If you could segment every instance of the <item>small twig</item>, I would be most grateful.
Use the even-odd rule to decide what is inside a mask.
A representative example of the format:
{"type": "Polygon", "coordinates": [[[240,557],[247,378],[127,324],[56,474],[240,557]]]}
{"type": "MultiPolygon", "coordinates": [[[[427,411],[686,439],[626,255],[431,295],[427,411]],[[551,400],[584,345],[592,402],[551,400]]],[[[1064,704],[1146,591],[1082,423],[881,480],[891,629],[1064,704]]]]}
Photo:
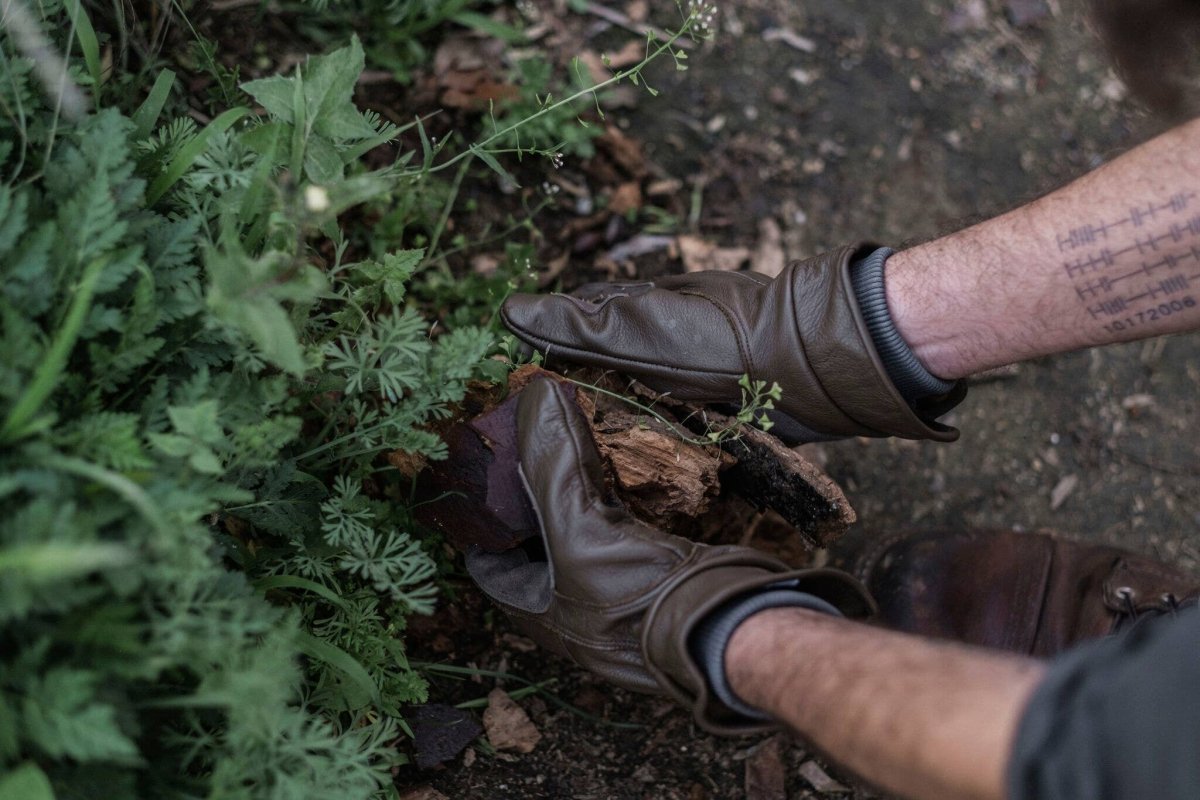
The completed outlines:
{"type": "MultiPolygon", "coordinates": [[[[614,25],[643,36],[651,34],[658,38],[663,39],[669,38],[670,34],[662,29],[646,23],[635,22],[622,12],[599,4],[595,2],[588,2],[584,9],[585,13],[598,17],[614,25]]],[[[694,42],[687,40],[680,40],[676,44],[680,49],[689,50],[694,47],[694,42]]]]}

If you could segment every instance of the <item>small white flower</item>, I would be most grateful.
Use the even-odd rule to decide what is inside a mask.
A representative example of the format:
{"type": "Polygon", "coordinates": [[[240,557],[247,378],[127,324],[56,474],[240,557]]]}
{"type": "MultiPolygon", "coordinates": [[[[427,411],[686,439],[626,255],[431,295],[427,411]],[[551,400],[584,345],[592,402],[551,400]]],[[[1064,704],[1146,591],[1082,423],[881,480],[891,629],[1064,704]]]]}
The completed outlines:
{"type": "Polygon", "coordinates": [[[324,187],[314,185],[310,185],[306,187],[304,194],[304,200],[307,210],[314,213],[319,213],[328,210],[331,204],[328,193],[324,187]]]}

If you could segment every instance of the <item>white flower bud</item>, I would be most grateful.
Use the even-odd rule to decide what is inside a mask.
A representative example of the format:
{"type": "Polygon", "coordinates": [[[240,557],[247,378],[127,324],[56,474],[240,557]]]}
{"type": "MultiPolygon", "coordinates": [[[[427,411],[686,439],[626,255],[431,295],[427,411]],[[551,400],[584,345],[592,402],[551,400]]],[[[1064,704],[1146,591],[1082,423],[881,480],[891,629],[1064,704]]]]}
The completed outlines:
{"type": "Polygon", "coordinates": [[[329,196],[325,188],[317,185],[310,185],[305,188],[304,197],[305,206],[309,212],[319,213],[328,210],[331,204],[329,196]]]}

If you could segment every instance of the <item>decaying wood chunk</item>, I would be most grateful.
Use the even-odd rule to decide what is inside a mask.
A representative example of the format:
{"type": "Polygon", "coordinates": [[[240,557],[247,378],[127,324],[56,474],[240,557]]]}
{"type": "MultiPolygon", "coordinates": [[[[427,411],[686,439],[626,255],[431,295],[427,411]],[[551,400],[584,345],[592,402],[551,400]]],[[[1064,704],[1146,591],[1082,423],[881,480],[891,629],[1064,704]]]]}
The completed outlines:
{"type": "Polygon", "coordinates": [[[708,511],[712,500],[720,494],[720,472],[736,461],[716,447],[700,447],[683,441],[678,434],[657,420],[620,410],[605,414],[602,424],[594,425],[594,438],[611,471],[616,484],[616,492],[630,510],[640,518],[667,529],[674,529],[680,518],[693,519],[708,511]]]}
{"type": "Polygon", "coordinates": [[[431,463],[418,478],[418,520],[443,532],[459,550],[477,546],[493,551],[509,549],[538,533],[536,515],[520,481],[516,442],[516,410],[520,391],[535,377],[554,379],[566,398],[578,405],[592,427],[594,439],[608,469],[611,494],[642,520],[669,531],[682,532],[735,496],[778,512],[809,547],[821,547],[839,536],[856,517],[839,487],[815,465],[764,432],[743,425],[718,445],[703,443],[708,431],[735,427],[735,420],[669,398],[647,397],[654,405],[654,414],[614,398],[613,388],[593,390],[606,376],[595,372],[582,373],[579,383],[530,365],[510,375],[508,398],[478,416],[455,425],[443,435],[450,451],[447,460],[431,463]]]}

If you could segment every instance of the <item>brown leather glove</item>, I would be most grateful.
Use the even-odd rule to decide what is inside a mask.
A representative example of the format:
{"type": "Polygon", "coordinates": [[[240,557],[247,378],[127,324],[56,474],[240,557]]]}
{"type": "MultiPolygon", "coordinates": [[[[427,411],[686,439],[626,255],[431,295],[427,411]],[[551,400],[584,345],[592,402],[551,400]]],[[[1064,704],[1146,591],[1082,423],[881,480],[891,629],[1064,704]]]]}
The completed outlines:
{"type": "Polygon", "coordinates": [[[777,427],[771,431],[789,442],[852,436],[886,436],[953,441],[959,432],[933,421],[963,398],[966,387],[960,383],[950,394],[923,401],[914,409],[899,394],[881,362],[854,295],[849,270],[851,261],[875,248],[851,245],[786,267],[776,279],[749,272],[700,272],[641,283],[587,285],[571,295],[513,295],[502,306],[503,322],[522,340],[549,358],[608,368],[633,376],[654,389],[684,400],[732,404],[741,402],[740,376],[781,384],[782,398],[771,418],[777,427]]]}
{"type": "Polygon", "coordinates": [[[702,728],[721,733],[741,733],[769,729],[773,724],[741,716],[713,696],[688,651],[688,635],[705,615],[732,598],[779,583],[823,599],[849,617],[868,616],[874,606],[859,583],[835,569],[797,570],[753,549],[733,546],[710,547],[664,533],[633,518],[621,507],[605,503],[603,466],[581,413],[552,381],[535,381],[522,392],[518,410],[518,448],[522,478],[540,520],[544,554],[518,549],[496,554],[475,550],[467,555],[467,569],[481,588],[535,641],[623,687],[637,691],[665,694],[691,709],[702,728]]]}

